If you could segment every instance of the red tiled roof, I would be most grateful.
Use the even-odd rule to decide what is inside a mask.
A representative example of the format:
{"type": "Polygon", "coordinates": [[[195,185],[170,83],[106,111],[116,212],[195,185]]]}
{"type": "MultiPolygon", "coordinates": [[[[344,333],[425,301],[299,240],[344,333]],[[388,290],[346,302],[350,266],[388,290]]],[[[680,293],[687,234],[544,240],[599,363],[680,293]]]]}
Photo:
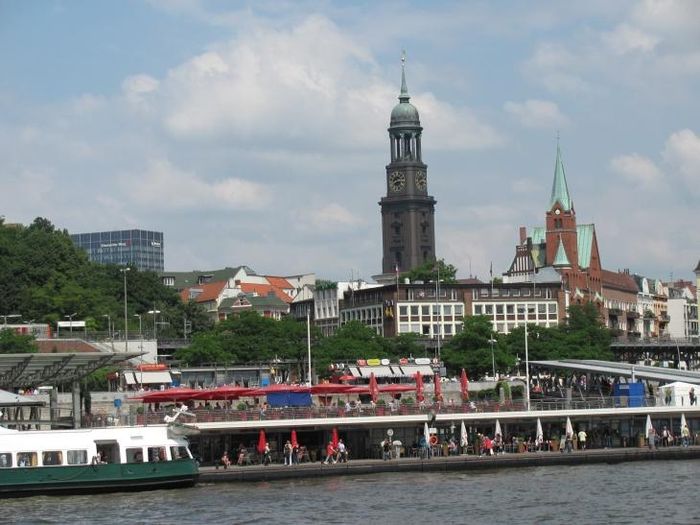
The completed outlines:
{"type": "Polygon", "coordinates": [[[613,288],[619,290],[630,292],[636,294],[639,290],[634,279],[630,274],[621,272],[615,272],[603,269],[601,272],[602,284],[604,288],[613,288]]]}
{"type": "Polygon", "coordinates": [[[265,277],[273,288],[285,289],[289,289],[293,288],[291,284],[285,278],[272,276],[265,276],[265,277]]]}
{"type": "Polygon", "coordinates": [[[218,281],[204,284],[183,289],[180,293],[180,296],[183,302],[188,302],[191,296],[189,291],[200,290],[202,291],[194,298],[194,302],[201,303],[213,301],[217,299],[227,284],[227,281],[218,281]]]}
{"type": "Polygon", "coordinates": [[[240,283],[241,292],[248,294],[256,294],[259,296],[267,296],[271,291],[280,299],[286,303],[292,303],[292,298],[290,297],[280,289],[269,285],[249,283],[240,283]]]}

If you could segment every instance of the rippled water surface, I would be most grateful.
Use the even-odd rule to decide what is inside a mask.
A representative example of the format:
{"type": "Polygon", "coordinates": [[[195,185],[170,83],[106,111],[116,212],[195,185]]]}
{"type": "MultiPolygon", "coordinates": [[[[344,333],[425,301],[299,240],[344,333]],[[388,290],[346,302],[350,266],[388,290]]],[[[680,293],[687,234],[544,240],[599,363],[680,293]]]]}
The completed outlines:
{"type": "Polygon", "coordinates": [[[3,501],[0,522],[35,524],[74,523],[160,523],[165,524],[212,523],[268,523],[272,524],[337,523],[405,524],[458,523],[483,524],[542,523],[564,523],[578,525],[583,523],[628,524],[646,523],[677,524],[700,523],[700,508],[697,504],[700,461],[660,461],[606,465],[543,467],[474,472],[381,474],[362,476],[246,484],[236,483],[201,485],[191,489],[91,496],[39,497],[3,501]]]}

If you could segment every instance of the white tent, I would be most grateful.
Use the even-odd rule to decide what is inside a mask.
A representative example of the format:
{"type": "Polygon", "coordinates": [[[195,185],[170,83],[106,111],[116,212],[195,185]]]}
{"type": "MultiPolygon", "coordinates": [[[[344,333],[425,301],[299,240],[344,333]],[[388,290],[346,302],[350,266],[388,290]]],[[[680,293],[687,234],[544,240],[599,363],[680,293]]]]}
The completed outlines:
{"type": "Polygon", "coordinates": [[[571,421],[569,417],[568,416],[566,422],[565,437],[570,435],[573,436],[573,427],[571,421]]]}
{"type": "Polygon", "coordinates": [[[536,437],[536,443],[537,445],[541,445],[544,441],[543,430],[540,418],[537,418],[536,437]]]}
{"type": "Polygon", "coordinates": [[[700,385],[683,382],[673,382],[659,387],[657,394],[657,406],[674,406],[678,407],[685,406],[690,406],[690,398],[689,394],[691,389],[700,391],[700,385]]]}
{"type": "Polygon", "coordinates": [[[649,438],[650,432],[652,428],[652,424],[651,420],[650,415],[647,415],[645,427],[645,437],[649,438]]]}

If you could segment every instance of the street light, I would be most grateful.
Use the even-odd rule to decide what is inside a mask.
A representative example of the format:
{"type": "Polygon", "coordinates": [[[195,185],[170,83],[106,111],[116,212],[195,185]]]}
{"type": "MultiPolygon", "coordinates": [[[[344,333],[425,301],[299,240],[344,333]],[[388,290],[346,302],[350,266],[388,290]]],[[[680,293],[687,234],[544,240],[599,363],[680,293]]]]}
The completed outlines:
{"type": "Polygon", "coordinates": [[[138,317],[139,321],[140,346],[140,350],[141,354],[140,357],[141,361],[140,374],[140,386],[143,390],[143,342],[142,319],[142,315],[137,313],[138,314],[134,314],[134,317],[138,317]]]}
{"type": "Polygon", "coordinates": [[[128,266],[119,270],[123,275],[124,299],[124,319],[125,341],[125,352],[128,352],[128,318],[127,295],[127,272],[131,270],[128,266]]]}
{"type": "Polygon", "coordinates": [[[4,323],[3,324],[6,329],[7,325],[7,319],[10,318],[20,318],[21,316],[21,314],[7,314],[3,315],[0,315],[0,317],[2,317],[4,321],[4,323]]]}
{"type": "Polygon", "coordinates": [[[112,352],[114,352],[114,351],[113,328],[111,320],[111,315],[109,314],[104,314],[101,316],[108,319],[108,331],[112,352]]]}
{"type": "Polygon", "coordinates": [[[153,315],[154,316],[153,321],[153,334],[154,340],[157,340],[157,315],[161,313],[160,311],[155,308],[155,303],[154,306],[154,310],[150,310],[146,313],[153,315]]]}
{"type": "Polygon", "coordinates": [[[440,281],[439,274],[439,260],[436,263],[437,278],[436,279],[436,303],[437,325],[437,351],[438,365],[441,361],[441,348],[440,350],[441,342],[441,324],[442,318],[441,313],[441,309],[439,301],[439,285],[440,281]]]}
{"type": "Polygon", "coordinates": [[[72,326],[73,320],[72,322],[73,317],[77,315],[77,312],[72,313],[74,314],[64,315],[64,318],[68,318],[69,320],[70,325],[69,327],[71,335],[72,333],[72,326]]]}
{"type": "Polygon", "coordinates": [[[492,365],[492,372],[494,380],[495,382],[496,380],[495,357],[494,348],[494,343],[496,343],[496,341],[492,336],[489,340],[490,346],[491,344],[492,365]]]}
{"type": "Polygon", "coordinates": [[[530,401],[530,393],[529,386],[530,382],[529,369],[528,337],[528,309],[527,305],[524,306],[525,326],[525,357],[526,379],[525,391],[526,401],[526,406],[528,412],[531,408],[530,401]]]}

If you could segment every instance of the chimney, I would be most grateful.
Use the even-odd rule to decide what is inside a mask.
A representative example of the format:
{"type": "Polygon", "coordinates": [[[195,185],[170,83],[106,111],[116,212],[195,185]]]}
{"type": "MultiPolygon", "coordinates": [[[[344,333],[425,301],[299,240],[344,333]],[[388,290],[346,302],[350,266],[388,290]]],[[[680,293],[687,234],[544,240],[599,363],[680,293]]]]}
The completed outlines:
{"type": "Polygon", "coordinates": [[[524,226],[520,226],[519,229],[519,242],[521,245],[524,244],[527,238],[527,234],[526,227],[524,226]]]}

